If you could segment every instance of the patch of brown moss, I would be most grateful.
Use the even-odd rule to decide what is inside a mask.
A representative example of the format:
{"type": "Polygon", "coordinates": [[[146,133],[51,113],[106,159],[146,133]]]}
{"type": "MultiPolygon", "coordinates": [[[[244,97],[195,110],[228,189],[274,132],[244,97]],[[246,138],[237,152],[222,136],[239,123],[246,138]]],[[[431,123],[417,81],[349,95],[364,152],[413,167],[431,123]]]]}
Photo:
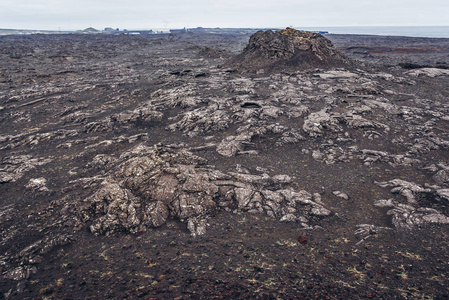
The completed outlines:
{"type": "Polygon", "coordinates": [[[294,37],[300,39],[310,39],[314,37],[318,36],[318,34],[312,32],[306,31],[301,31],[288,27],[286,28],[278,31],[276,32],[280,32],[282,34],[294,37]]]}
{"type": "Polygon", "coordinates": [[[277,31],[283,34],[290,35],[297,35],[299,32],[300,31],[295,29],[288,27],[284,29],[277,31]]]}

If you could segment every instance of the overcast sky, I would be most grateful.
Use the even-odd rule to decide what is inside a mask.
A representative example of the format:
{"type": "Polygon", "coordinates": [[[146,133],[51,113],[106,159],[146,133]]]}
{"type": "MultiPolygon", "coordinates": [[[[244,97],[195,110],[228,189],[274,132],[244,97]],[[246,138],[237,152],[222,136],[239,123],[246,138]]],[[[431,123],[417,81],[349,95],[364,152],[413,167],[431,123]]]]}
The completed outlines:
{"type": "Polygon", "coordinates": [[[261,0],[257,1],[239,0],[214,1],[204,0],[186,0],[180,1],[166,0],[47,0],[0,0],[0,28],[31,29],[59,29],[64,30],[83,29],[90,26],[100,29],[111,27],[123,29],[202,27],[280,27],[292,26],[296,27],[317,26],[366,26],[379,25],[396,26],[449,25],[449,0],[261,0]]]}

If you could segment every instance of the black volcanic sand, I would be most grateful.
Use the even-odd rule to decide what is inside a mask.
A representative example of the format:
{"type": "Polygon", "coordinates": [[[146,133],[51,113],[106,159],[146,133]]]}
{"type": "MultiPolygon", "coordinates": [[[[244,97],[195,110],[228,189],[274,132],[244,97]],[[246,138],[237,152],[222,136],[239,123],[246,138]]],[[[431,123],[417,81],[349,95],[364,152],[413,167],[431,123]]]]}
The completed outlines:
{"type": "MultiPolygon", "coordinates": [[[[448,146],[441,142],[423,150],[425,137],[449,141],[449,76],[411,76],[407,71],[425,66],[445,70],[449,63],[449,39],[437,39],[336,35],[327,36],[337,48],[359,65],[359,79],[348,83],[345,78],[319,79],[318,74],[327,74],[317,69],[271,77],[244,78],[244,83],[223,89],[220,84],[242,80],[241,74],[219,67],[246,46],[250,35],[185,34],[145,36],[58,35],[0,36],[0,173],[17,178],[0,183],[0,299],[115,299],[119,298],[166,299],[311,299],[449,299],[449,224],[417,223],[409,228],[396,228],[387,209],[374,206],[375,200],[394,199],[406,205],[405,196],[390,193],[391,187],[383,188],[376,183],[399,179],[424,187],[437,185],[426,197],[416,193],[419,206],[436,209],[441,215],[449,216],[449,201],[435,197],[436,190],[447,189],[449,182],[436,183],[434,175],[444,167],[437,166],[433,171],[423,168],[432,165],[449,166],[448,146]],[[234,136],[243,123],[231,122],[227,128],[200,132],[191,137],[181,128],[168,131],[167,126],[179,121],[179,114],[210,104],[197,102],[192,106],[180,104],[161,108],[162,119],[129,121],[94,130],[101,120],[136,108],[157,96],[154,92],[179,90],[171,99],[183,98],[187,87],[193,87],[193,98],[209,99],[220,98],[264,105],[276,91],[278,99],[289,84],[300,84],[312,81],[299,97],[310,112],[298,117],[277,116],[269,121],[296,130],[306,139],[277,146],[279,134],[271,132],[253,138],[244,150],[258,150],[258,155],[222,156],[211,146],[194,153],[222,172],[234,172],[239,164],[251,174],[260,174],[261,168],[270,175],[287,174],[293,178],[292,188],[321,194],[323,204],[333,214],[311,220],[310,227],[302,226],[299,222],[283,223],[264,214],[253,214],[232,208],[215,210],[209,213],[206,235],[193,237],[181,220],[169,220],[164,225],[134,234],[123,232],[95,235],[89,231],[90,222],[80,229],[58,221],[64,214],[63,203],[77,203],[93,194],[98,185],[74,184],[75,179],[106,175],[107,169],[85,167],[99,154],[117,156],[141,143],[145,145],[184,143],[191,147],[199,147],[210,141],[217,143],[229,136],[234,136]],[[378,107],[362,116],[391,128],[354,128],[341,121],[343,131],[335,133],[329,124],[319,136],[311,137],[302,129],[307,115],[329,105],[331,111],[343,113],[350,107],[358,107],[381,97],[402,108],[395,116],[378,107]],[[382,151],[392,155],[408,154],[419,163],[393,165],[387,158],[370,163],[361,159],[360,148],[382,151]],[[38,251],[35,262],[20,254],[36,241],[52,239],[62,234],[71,238],[38,251]],[[46,178],[46,190],[26,186],[34,178],[46,178]],[[329,155],[339,146],[348,159],[329,161],[329,155]],[[370,224],[374,227],[364,235],[354,234],[360,224],[370,224]],[[390,80],[368,76],[385,72],[401,80],[390,80]],[[14,279],[11,270],[20,270],[23,265],[29,273],[14,279]],[[12,169],[11,157],[30,155],[12,169]],[[25,167],[33,158],[49,158],[47,162],[25,167]],[[339,84],[355,85],[353,90],[331,89],[339,84]],[[350,196],[348,200],[334,196],[333,191],[342,191],[350,196]],[[325,153],[323,158],[312,157],[314,149],[325,153]],[[352,141],[340,142],[346,131],[352,141]],[[360,149],[348,152],[349,147],[355,145],[360,149]],[[246,82],[256,82],[255,86],[245,86],[246,82]],[[369,137],[376,130],[379,138],[369,137]],[[362,77],[373,81],[358,82],[362,77]]],[[[256,104],[247,104],[242,110],[260,109],[256,104]]],[[[286,100],[279,100],[279,107],[289,107],[286,100]]]]}

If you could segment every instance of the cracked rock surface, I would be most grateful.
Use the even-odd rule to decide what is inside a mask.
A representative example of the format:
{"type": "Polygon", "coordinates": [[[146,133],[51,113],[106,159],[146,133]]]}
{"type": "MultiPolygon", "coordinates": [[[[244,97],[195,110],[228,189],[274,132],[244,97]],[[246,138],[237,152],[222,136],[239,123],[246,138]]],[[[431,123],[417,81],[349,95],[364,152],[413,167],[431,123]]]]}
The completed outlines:
{"type": "Polygon", "coordinates": [[[298,191],[288,186],[293,181],[288,175],[278,175],[271,177],[267,174],[254,175],[231,172],[223,173],[210,166],[204,165],[205,161],[184,150],[176,150],[162,146],[152,148],[139,146],[121,155],[127,159],[117,166],[119,170],[104,180],[97,191],[86,200],[80,212],[82,223],[91,220],[90,231],[97,234],[127,231],[134,233],[153,227],[159,227],[167,222],[168,218],[187,222],[188,228],[194,236],[206,233],[205,225],[210,213],[219,208],[261,213],[284,220],[294,221],[301,220],[301,226],[309,227],[308,221],[320,216],[327,216],[332,213],[320,204],[312,201],[312,194],[304,190],[298,191]]]}

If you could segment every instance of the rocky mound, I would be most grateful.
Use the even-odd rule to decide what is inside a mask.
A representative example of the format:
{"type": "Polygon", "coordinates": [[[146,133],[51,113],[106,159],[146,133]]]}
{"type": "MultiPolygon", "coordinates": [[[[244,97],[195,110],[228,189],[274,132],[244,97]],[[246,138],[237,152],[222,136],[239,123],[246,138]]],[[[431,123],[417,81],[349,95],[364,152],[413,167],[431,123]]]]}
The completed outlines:
{"type": "MultiPolygon", "coordinates": [[[[267,174],[258,175],[235,173],[224,173],[205,164],[204,160],[175,145],[165,147],[160,145],[152,148],[141,145],[120,156],[125,159],[117,167],[118,171],[114,172],[103,181],[100,188],[86,200],[81,211],[81,223],[91,223],[90,230],[96,234],[127,231],[134,233],[165,224],[169,217],[186,222],[192,235],[203,235],[206,230],[206,221],[211,211],[221,208],[227,210],[234,209],[256,213],[265,213],[273,218],[280,217],[282,221],[297,221],[307,228],[309,220],[330,215],[330,211],[322,206],[319,193],[314,195],[303,190],[296,191],[290,185],[293,179],[285,175],[278,175],[271,177],[267,174]]],[[[113,162],[113,158],[106,160],[113,162]]]]}
{"type": "Polygon", "coordinates": [[[320,34],[306,31],[301,31],[290,28],[277,31],[258,31],[250,37],[249,43],[240,55],[236,57],[229,62],[229,66],[233,68],[237,68],[244,72],[253,73],[267,73],[282,71],[295,71],[299,69],[317,68],[329,68],[346,66],[350,65],[350,60],[341,53],[333,46],[332,42],[320,34]]]}

